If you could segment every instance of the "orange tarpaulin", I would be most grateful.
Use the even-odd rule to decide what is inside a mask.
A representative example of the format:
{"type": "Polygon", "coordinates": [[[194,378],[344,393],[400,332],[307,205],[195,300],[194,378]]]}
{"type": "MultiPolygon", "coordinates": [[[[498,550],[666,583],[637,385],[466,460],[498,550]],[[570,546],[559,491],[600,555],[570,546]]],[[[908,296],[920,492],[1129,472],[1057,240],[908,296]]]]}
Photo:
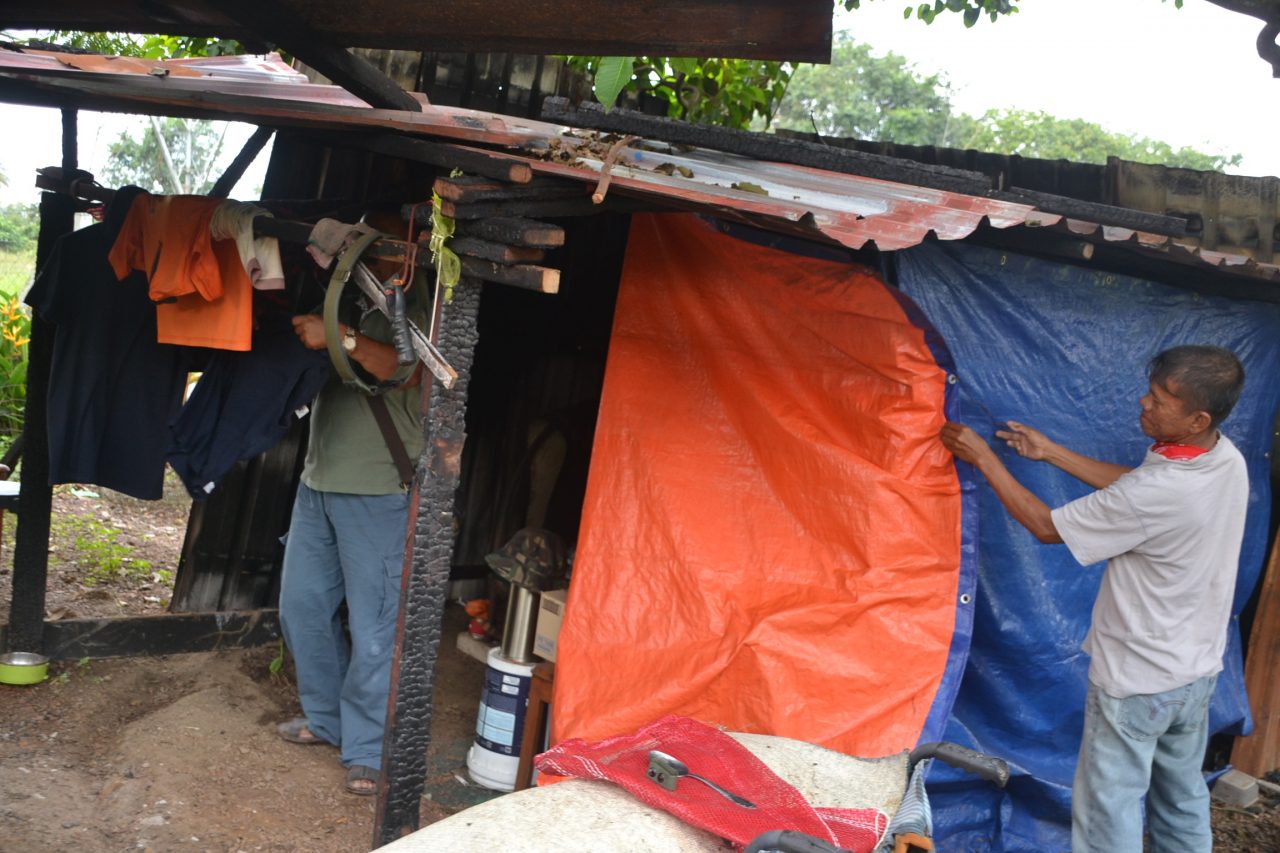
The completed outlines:
{"type": "Polygon", "coordinates": [[[951,458],[938,441],[947,377],[889,289],[867,268],[790,254],[728,236],[694,215],[634,217],[622,279],[573,578],[559,645],[554,704],[555,739],[595,739],[629,732],[673,712],[734,730],[785,735],[856,755],[878,756],[916,745],[947,666],[956,619],[960,560],[960,488],[951,458]]]}

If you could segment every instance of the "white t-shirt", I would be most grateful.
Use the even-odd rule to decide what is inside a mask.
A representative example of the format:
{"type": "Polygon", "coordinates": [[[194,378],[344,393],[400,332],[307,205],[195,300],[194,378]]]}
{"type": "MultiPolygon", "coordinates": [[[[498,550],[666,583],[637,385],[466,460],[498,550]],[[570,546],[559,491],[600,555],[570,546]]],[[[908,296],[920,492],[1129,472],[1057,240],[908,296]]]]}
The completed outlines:
{"type": "Polygon", "coordinates": [[[1109,559],[1093,610],[1092,623],[1082,648],[1092,657],[1089,680],[1114,698],[1168,691],[1221,671],[1248,502],[1247,468],[1241,453],[1221,434],[1214,448],[1190,460],[1171,460],[1149,450],[1142,464],[1107,487],[1052,511],[1052,519],[1061,538],[1082,566],[1109,559]]]}

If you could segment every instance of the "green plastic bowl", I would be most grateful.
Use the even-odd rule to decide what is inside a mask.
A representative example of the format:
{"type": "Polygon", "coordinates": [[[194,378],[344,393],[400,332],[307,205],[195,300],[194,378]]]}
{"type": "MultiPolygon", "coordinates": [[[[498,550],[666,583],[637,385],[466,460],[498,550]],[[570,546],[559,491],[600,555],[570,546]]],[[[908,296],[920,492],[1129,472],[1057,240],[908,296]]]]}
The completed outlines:
{"type": "Polygon", "coordinates": [[[49,659],[43,655],[27,652],[10,652],[0,655],[0,683],[12,685],[26,685],[39,683],[47,679],[49,659]]]}

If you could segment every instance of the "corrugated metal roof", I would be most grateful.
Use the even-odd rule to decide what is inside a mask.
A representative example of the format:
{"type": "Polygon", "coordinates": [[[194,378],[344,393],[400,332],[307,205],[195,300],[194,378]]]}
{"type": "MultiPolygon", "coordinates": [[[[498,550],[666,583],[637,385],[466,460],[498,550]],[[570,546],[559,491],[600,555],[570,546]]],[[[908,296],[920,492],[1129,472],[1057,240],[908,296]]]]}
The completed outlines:
{"type": "MultiPolygon", "coordinates": [[[[1045,213],[1032,205],[750,158],[709,149],[673,146],[659,139],[636,139],[621,149],[610,171],[610,192],[654,200],[677,208],[705,210],[859,249],[870,244],[887,251],[908,248],[932,235],[943,240],[965,239],[985,223],[999,230],[1023,225],[1163,254],[1171,259],[1267,279],[1280,279],[1280,267],[1232,254],[1204,251],[1163,236],[1045,213]]],[[[381,130],[497,148],[528,163],[536,173],[594,183],[600,179],[612,138],[566,126],[454,108],[429,106],[420,113],[373,109],[338,87],[314,84],[276,58],[226,57],[166,61],[86,59],[56,53],[0,54],[0,99],[61,103],[68,97],[92,100],[111,109],[156,113],[175,112],[273,125],[381,130]]]]}

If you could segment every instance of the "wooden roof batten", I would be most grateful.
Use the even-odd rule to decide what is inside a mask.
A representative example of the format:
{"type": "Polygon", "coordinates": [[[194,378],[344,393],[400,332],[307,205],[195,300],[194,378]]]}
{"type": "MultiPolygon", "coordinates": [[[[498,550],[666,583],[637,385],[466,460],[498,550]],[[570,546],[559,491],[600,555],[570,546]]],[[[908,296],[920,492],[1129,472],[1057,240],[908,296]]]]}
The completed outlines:
{"type": "MultiPolygon", "coordinates": [[[[423,3],[418,0],[276,0],[266,3],[243,0],[57,0],[6,0],[5,28],[153,33],[228,38],[249,42],[273,41],[292,52],[296,38],[275,38],[272,34],[311,31],[328,44],[350,47],[461,52],[504,52],[538,54],[717,56],[826,63],[831,60],[832,0],[567,0],[551,3],[512,4],[504,0],[454,0],[448,3],[423,3]]],[[[301,51],[293,54],[311,64],[301,51]]]]}

